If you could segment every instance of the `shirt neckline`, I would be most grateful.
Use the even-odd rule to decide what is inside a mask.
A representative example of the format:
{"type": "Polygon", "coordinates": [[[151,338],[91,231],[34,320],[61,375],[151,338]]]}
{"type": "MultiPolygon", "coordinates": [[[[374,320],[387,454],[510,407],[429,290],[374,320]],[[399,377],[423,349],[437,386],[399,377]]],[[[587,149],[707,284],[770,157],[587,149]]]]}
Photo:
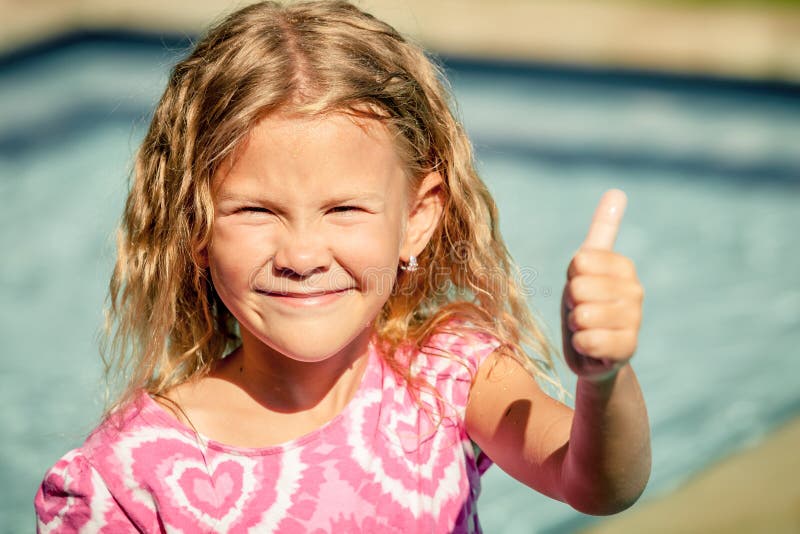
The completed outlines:
{"type": "Polygon", "coordinates": [[[144,405],[144,412],[155,417],[161,422],[198,441],[200,445],[206,448],[230,454],[241,456],[259,456],[279,454],[307,444],[320,438],[323,434],[339,425],[360,399],[365,396],[366,392],[374,387],[375,383],[380,383],[380,358],[372,341],[368,347],[367,363],[362,374],[358,388],[353,396],[337,415],[319,427],[305,434],[282,443],[263,447],[246,447],[228,444],[212,439],[200,433],[176,418],[150,396],[144,389],[141,394],[144,405]]]}

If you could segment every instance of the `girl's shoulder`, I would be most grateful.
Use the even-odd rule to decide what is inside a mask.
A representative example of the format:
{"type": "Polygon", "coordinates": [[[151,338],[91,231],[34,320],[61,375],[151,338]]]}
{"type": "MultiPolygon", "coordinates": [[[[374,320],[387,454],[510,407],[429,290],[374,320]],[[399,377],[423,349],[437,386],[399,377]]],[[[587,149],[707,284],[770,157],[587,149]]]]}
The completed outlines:
{"type": "Polygon", "coordinates": [[[419,349],[416,366],[423,366],[435,371],[451,371],[460,368],[473,376],[476,372],[485,359],[504,343],[493,334],[478,328],[463,320],[451,320],[437,330],[423,341],[419,349]]]}
{"type": "Polygon", "coordinates": [[[197,437],[184,428],[142,390],[130,401],[104,419],[79,448],[73,449],[63,456],[47,471],[35,498],[35,506],[39,528],[43,530],[94,531],[110,526],[110,532],[124,532],[157,529],[152,511],[157,508],[140,488],[150,485],[153,479],[162,477],[168,473],[158,471],[170,468],[169,458],[202,458],[202,453],[197,444],[197,437]],[[133,528],[131,520],[139,527],[133,528]]]}
{"type": "MultiPolygon", "coordinates": [[[[467,403],[470,389],[482,363],[503,344],[497,337],[462,321],[449,321],[437,329],[420,343],[403,354],[399,363],[407,368],[411,386],[421,386],[420,396],[425,400],[427,392],[436,391],[435,396],[443,400],[462,415],[467,403]]],[[[436,401],[428,399],[435,406],[436,401]]]]}
{"type": "Polygon", "coordinates": [[[179,447],[196,448],[197,436],[169,415],[162,406],[157,403],[143,389],[124,405],[107,415],[89,435],[81,446],[65,454],[49,471],[47,475],[56,475],[56,479],[70,473],[84,473],[95,472],[110,488],[114,486],[120,473],[125,473],[124,464],[133,454],[163,457],[166,451],[179,447]]]}
{"type": "Polygon", "coordinates": [[[180,438],[194,440],[195,436],[176,420],[166,412],[166,408],[156,402],[146,391],[141,390],[129,401],[119,408],[107,415],[104,419],[86,440],[81,449],[90,458],[97,456],[102,456],[127,444],[150,442],[161,442],[165,440],[180,438]]]}

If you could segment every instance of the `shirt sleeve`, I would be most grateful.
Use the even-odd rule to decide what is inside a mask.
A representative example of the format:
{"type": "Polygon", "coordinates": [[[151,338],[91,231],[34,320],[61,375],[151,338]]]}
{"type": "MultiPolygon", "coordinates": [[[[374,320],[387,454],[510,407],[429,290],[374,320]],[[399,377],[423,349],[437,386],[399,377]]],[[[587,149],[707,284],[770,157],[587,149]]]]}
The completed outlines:
{"type": "MultiPolygon", "coordinates": [[[[496,336],[464,327],[456,328],[449,333],[441,333],[433,335],[423,352],[427,357],[427,363],[434,372],[436,388],[448,402],[450,409],[454,410],[459,422],[463,426],[471,386],[479,368],[487,358],[503,344],[496,336]]],[[[463,432],[475,470],[478,476],[482,475],[494,462],[463,432]]],[[[472,484],[479,484],[476,480],[472,484]]]]}
{"type": "Polygon", "coordinates": [[[423,372],[428,373],[436,388],[452,406],[462,420],[472,383],[481,364],[502,344],[500,340],[490,334],[463,328],[454,333],[440,333],[433,335],[422,351],[425,357],[425,368],[423,372]]]}
{"type": "Polygon", "coordinates": [[[111,494],[99,474],[79,448],[66,454],[47,472],[34,500],[38,533],[117,533],[138,532],[111,494]]]}

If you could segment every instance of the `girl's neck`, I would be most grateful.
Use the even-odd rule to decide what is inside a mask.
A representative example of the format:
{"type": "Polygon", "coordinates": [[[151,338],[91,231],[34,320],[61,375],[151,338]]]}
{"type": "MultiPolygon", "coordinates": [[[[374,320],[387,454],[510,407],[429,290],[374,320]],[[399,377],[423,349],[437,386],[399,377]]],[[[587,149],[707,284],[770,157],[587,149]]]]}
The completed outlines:
{"type": "Polygon", "coordinates": [[[242,334],[242,346],[224,360],[218,371],[213,373],[216,377],[232,382],[258,403],[271,411],[282,413],[292,413],[311,410],[326,405],[338,412],[352,398],[359,386],[368,357],[372,329],[367,329],[341,351],[320,362],[303,362],[289,358],[269,347],[243,329],[242,334]]]}

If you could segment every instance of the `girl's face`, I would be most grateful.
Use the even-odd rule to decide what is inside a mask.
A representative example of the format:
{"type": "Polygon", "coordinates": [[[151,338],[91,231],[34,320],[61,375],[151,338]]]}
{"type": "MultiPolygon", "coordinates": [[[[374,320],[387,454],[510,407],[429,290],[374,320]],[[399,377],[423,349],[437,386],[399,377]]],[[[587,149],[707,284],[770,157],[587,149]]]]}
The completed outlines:
{"type": "Polygon", "coordinates": [[[320,118],[269,116],[258,123],[244,145],[216,175],[214,198],[215,218],[207,258],[214,286],[223,302],[240,323],[245,341],[252,338],[287,357],[306,362],[322,361],[344,349],[370,326],[389,296],[396,277],[399,259],[418,250],[404,251],[410,246],[405,236],[409,217],[408,181],[387,129],[377,121],[359,120],[338,113],[320,118]]]}

